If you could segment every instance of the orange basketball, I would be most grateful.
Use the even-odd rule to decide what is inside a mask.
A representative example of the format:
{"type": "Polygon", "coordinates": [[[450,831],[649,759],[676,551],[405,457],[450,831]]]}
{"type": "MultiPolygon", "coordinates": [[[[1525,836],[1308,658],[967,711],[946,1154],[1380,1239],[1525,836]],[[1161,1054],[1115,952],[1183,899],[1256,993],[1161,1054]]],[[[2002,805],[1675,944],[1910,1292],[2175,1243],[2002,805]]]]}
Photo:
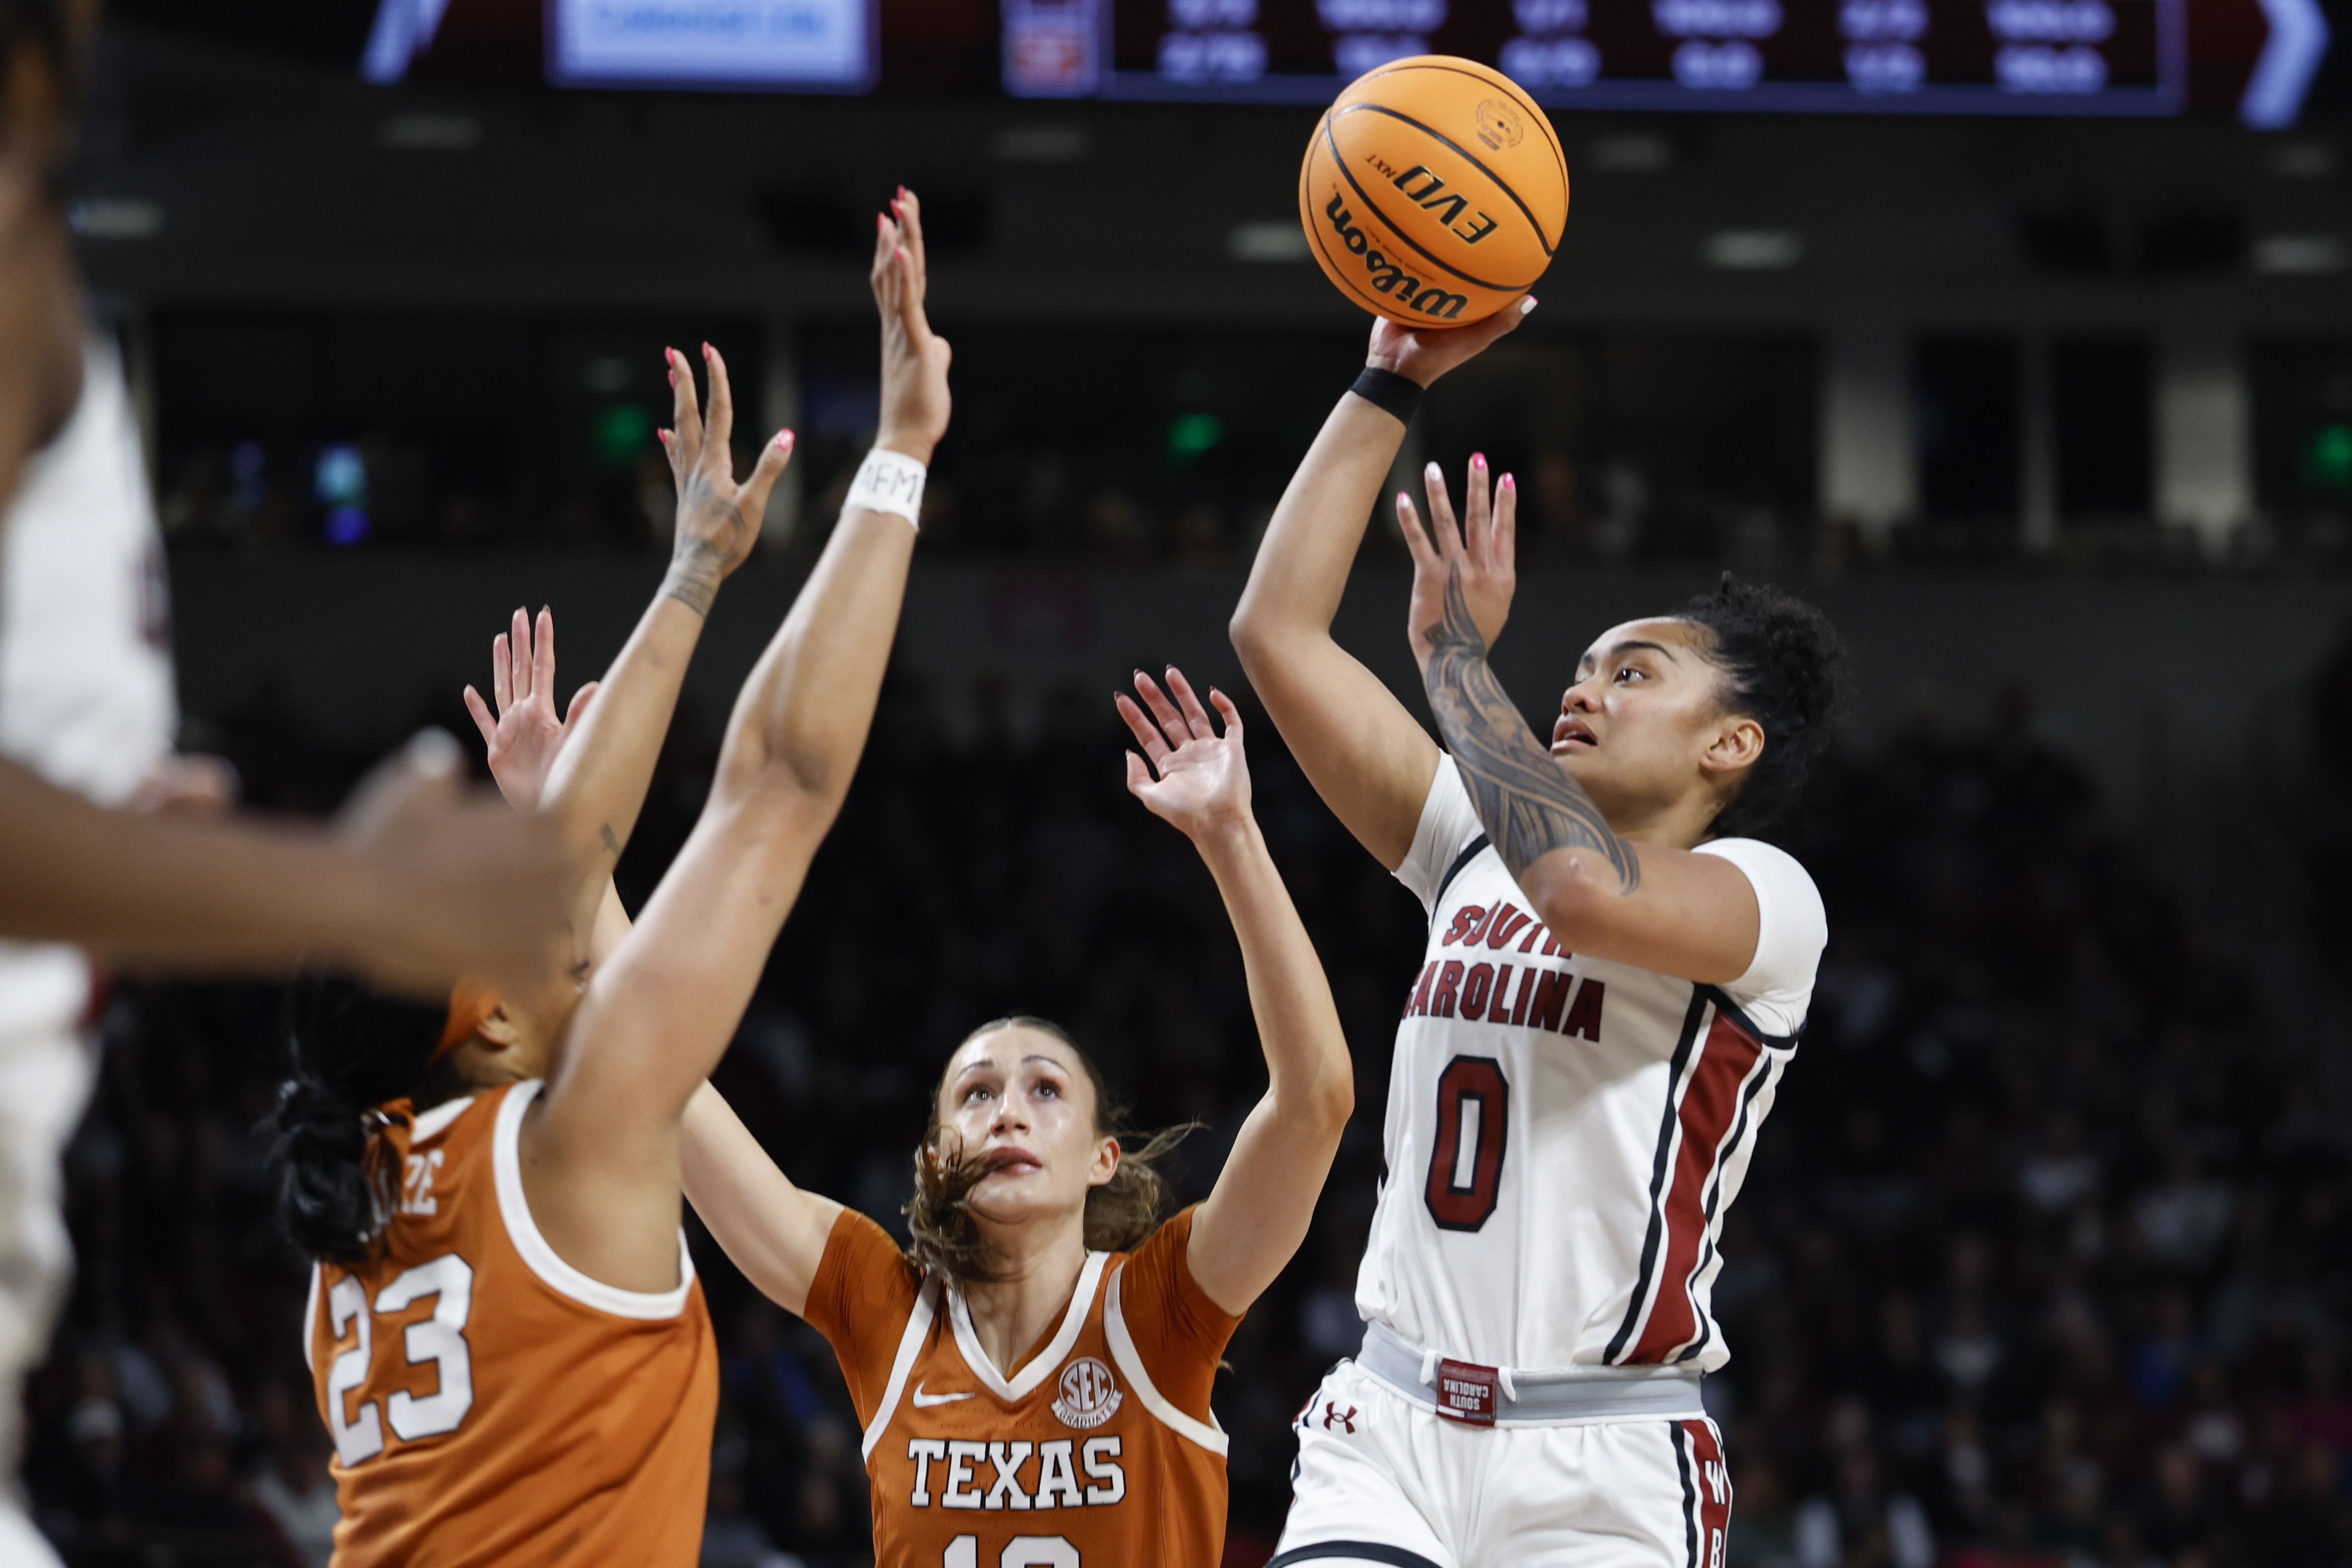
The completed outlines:
{"type": "Polygon", "coordinates": [[[1546,116],[1512,80],[1493,68],[1459,57],[1420,56],[1392,61],[1360,77],[1339,96],[1319,122],[1301,168],[1300,214],[1317,260],[1339,288],[1370,310],[1406,325],[1464,325],[1487,317],[1529,288],[1548,267],[1560,237],[1569,202],[1569,180],[1560,144],[1546,116]]]}

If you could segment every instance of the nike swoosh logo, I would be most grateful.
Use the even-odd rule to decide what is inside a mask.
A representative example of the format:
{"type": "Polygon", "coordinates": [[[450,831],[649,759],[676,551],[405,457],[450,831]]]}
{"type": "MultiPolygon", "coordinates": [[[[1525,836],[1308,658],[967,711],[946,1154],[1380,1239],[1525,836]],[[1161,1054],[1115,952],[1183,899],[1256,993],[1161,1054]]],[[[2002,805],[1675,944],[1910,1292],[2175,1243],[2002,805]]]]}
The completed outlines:
{"type": "Polygon", "coordinates": [[[974,1396],[972,1392],[949,1393],[935,1395],[926,1395],[922,1385],[919,1382],[911,1397],[917,1408],[927,1408],[971,1398],[974,1396]]]}

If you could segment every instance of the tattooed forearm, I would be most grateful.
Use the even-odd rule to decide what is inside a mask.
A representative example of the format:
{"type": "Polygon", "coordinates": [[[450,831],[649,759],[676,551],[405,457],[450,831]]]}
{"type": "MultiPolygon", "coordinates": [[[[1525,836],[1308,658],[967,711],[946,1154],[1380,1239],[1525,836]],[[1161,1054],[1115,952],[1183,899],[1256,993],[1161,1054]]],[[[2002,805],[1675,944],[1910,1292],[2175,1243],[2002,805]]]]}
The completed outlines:
{"type": "Polygon", "coordinates": [[[600,824],[600,832],[601,840],[607,852],[616,857],[623,853],[623,846],[610,824],[600,824]]]}
{"type": "Polygon", "coordinates": [[[724,575],[722,552],[709,545],[698,542],[684,548],[674,559],[663,583],[664,593],[707,619],[719,583],[724,575]]]}
{"type": "Polygon", "coordinates": [[[1444,617],[1424,632],[1433,647],[1424,670],[1425,684],[1445,745],[1460,768],[1481,822],[1514,877],[1555,848],[1580,848],[1599,851],[1615,873],[1624,894],[1638,888],[1642,871],[1633,846],[1612,831],[1585,789],[1554,761],[1500,685],[1486,661],[1486,644],[1470,615],[1457,572],[1449,579],[1444,617]]]}

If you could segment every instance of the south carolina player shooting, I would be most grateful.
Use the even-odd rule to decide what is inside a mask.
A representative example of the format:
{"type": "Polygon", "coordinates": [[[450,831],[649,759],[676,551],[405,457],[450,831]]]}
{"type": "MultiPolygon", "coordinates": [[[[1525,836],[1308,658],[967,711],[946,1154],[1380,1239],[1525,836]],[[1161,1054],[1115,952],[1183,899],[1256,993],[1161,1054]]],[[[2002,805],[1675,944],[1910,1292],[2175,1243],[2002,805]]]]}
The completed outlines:
{"type": "MultiPolygon", "coordinates": [[[[335,1561],[342,1565],[624,1563],[684,1568],[698,1556],[718,1388],[709,1320],[681,1232],[679,1119],[732,1036],[816,849],[837,814],[870,726],[913,552],[923,470],[949,419],[948,349],[924,319],[924,254],[916,202],[904,193],[878,225],[871,283],[883,320],[881,429],[823,555],[737,699],[702,815],[632,930],[610,892],[610,872],[636,819],[692,648],[720,582],[749,553],[792,441],[782,432],[739,486],[729,444],[733,412],[724,361],[706,345],[710,405],[705,425],[688,361],[672,352],[676,429],[665,434],[679,496],[674,559],[659,592],[551,763],[537,806],[575,845],[578,976],[536,994],[494,996],[463,986],[444,1010],[415,1008],[335,980],[303,987],[293,1009],[294,1075],[278,1107],[275,1172],[285,1228],[318,1261],[305,1336],[322,1415],[334,1437],[341,1507],[335,1561]]],[[[553,666],[547,636],[522,651],[518,726],[537,717],[536,661],[553,666]]],[[[509,789],[526,746],[501,758],[509,789]]]]}
{"type": "Polygon", "coordinates": [[[825,1334],[838,1355],[860,1419],[873,1506],[876,1562],[885,1568],[1208,1568],[1222,1559],[1226,1507],[1225,1439],[1209,1407],[1213,1371],[1240,1318],[1301,1243],[1352,1106],[1352,1074],[1336,1009],[1318,958],[1252,817],[1241,720],[1229,700],[1212,691],[1223,735],[1172,667],[1165,689],[1139,671],[1136,701],[1117,701],[1143,753],[1128,756],[1129,789],[1192,840],[1214,876],[1239,940],[1270,1077],[1206,1202],[1159,1224],[1159,1180],[1147,1168],[1156,1145],[1129,1154],[1095,1065],[1066,1033],[1041,1019],[1011,1019],[981,1027],[949,1059],[918,1155],[910,1257],[873,1220],[793,1185],[712,1090],[688,1114],[687,1186],[697,1211],[752,1283],[825,1334]]]}
{"type": "Polygon", "coordinates": [[[1353,834],[1423,901],[1429,921],[1424,963],[1405,996],[1389,1091],[1383,1179],[1357,1292],[1366,1339],[1301,1413],[1293,1504],[1275,1561],[1465,1568],[1471,1564],[1719,1564],[1731,1500],[1718,1435],[1701,1405],[1700,1378],[1728,1358],[1708,1306],[1721,1229],[1804,1019],[1827,927],[1819,894],[1794,858],[1752,838],[1790,804],[1825,740],[1843,678],[1843,649],[1820,612],[1778,591],[1730,583],[1672,613],[1612,628],[1591,644],[1564,692],[1549,748],[1530,732],[1485,663],[1511,601],[1517,486],[1474,456],[1463,528],[1433,465],[1426,476],[1433,542],[1407,496],[1396,499],[1416,570],[1409,627],[1445,748],[1329,632],[1355,552],[1423,387],[1516,327],[1533,301],[1472,329],[1416,331],[1378,323],[1364,374],[1331,414],[1274,515],[1232,628],[1247,672],[1308,778],[1353,834]]]}

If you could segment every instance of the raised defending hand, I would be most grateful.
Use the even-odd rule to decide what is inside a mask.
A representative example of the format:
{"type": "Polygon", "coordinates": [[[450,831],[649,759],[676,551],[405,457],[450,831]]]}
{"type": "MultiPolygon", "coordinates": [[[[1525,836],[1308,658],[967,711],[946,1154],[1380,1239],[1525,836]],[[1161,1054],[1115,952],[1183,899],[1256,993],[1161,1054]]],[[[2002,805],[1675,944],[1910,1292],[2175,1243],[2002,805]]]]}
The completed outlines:
{"type": "Polygon", "coordinates": [[[1415,567],[1407,632],[1416,663],[1425,666],[1433,646],[1433,631],[1454,614],[1465,614],[1481,640],[1490,647],[1505,625],[1516,585],[1516,484],[1508,474],[1495,485],[1484,456],[1474,455],[1468,470],[1467,520],[1458,528],[1440,468],[1433,462],[1424,472],[1433,528],[1425,533],[1410,496],[1398,493],[1397,515],[1415,567]],[[1458,586],[1458,604],[1452,592],[1458,586]]]}
{"type": "Polygon", "coordinates": [[[1141,705],[1123,693],[1115,695],[1115,705],[1143,749],[1127,754],[1127,786],[1152,812],[1195,839],[1248,822],[1252,792],[1243,747],[1243,722],[1232,702],[1213,687],[1208,695],[1225,723],[1222,737],[1186,678],[1171,664],[1166,670],[1167,692],[1139,669],[1133,679],[1141,705]]]}
{"type": "Polygon", "coordinates": [[[950,422],[950,398],[947,378],[951,354],[950,344],[931,330],[925,310],[928,274],[919,198],[901,186],[893,200],[891,215],[877,215],[876,246],[870,279],[881,322],[882,394],[876,445],[905,455],[928,465],[950,422]]]}
{"type": "Polygon", "coordinates": [[[600,685],[593,681],[579,687],[563,716],[557,715],[554,700],[555,660],[551,610],[541,607],[534,638],[532,623],[521,607],[513,612],[511,633],[500,633],[493,640],[493,693],[497,706],[496,718],[475,687],[467,685],[463,698],[486,743],[488,767],[504,798],[518,810],[534,810],[571,726],[581,718],[600,685]]]}
{"type": "Polygon", "coordinates": [[[1506,306],[1483,320],[1460,328],[1409,327],[1381,317],[1375,319],[1367,356],[1367,365],[1406,376],[1424,388],[1447,372],[1472,359],[1515,329],[1537,305],[1531,294],[1506,306]]]}
{"type": "Polygon", "coordinates": [[[334,823],[336,834],[359,863],[354,893],[367,902],[369,937],[338,956],[379,983],[419,995],[446,997],[450,981],[468,976],[521,990],[545,983],[559,968],[572,869],[566,864],[553,823],[536,814],[522,816],[464,789],[462,758],[455,739],[436,729],[425,731],[364,782],[334,823]]]}
{"type": "Polygon", "coordinates": [[[730,387],[723,357],[708,343],[701,346],[710,387],[708,416],[698,407],[693,371],[685,356],[673,349],[664,351],[674,392],[674,428],[659,432],[677,488],[673,558],[666,592],[706,616],[719,582],[747,559],[758,538],[770,491],[790,460],[795,439],[791,430],[781,431],[763,447],[750,477],[737,483],[730,444],[734,416],[730,387]]]}

